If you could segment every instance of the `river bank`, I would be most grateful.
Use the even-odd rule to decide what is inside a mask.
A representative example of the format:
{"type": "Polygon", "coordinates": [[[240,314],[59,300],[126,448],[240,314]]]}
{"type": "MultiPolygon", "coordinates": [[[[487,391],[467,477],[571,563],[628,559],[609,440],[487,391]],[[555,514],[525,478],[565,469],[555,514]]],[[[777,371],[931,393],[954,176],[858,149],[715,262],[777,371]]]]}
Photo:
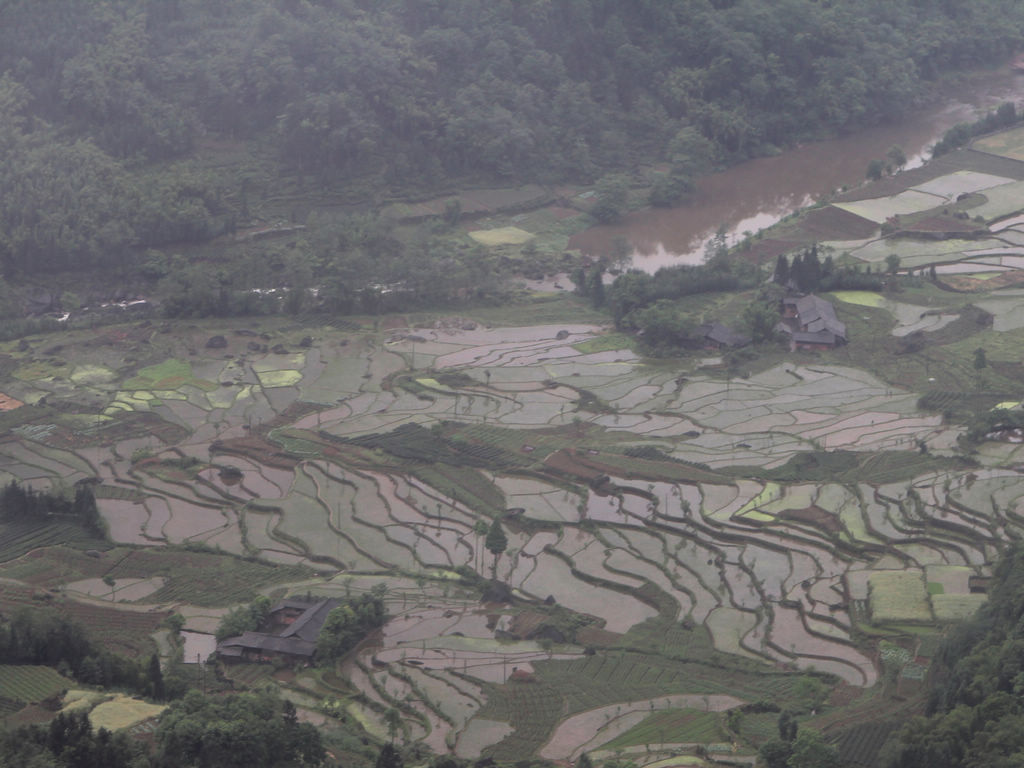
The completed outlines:
{"type": "Polygon", "coordinates": [[[930,155],[929,149],[952,125],[973,120],[1003,102],[1024,99],[1024,78],[1007,67],[970,76],[946,87],[938,104],[901,122],[877,127],[846,136],[799,146],[773,157],[758,158],[699,179],[691,204],[670,208],[646,208],[626,214],[618,224],[593,226],[570,237],[569,247],[594,257],[612,257],[623,241],[630,247],[630,266],[652,273],[664,266],[701,263],[706,245],[719,229],[724,229],[727,245],[737,244],[745,235],[763,230],[790,214],[841,189],[862,184],[869,161],[883,156],[892,145],[901,147],[908,159],[907,168],[919,167],[930,155]]]}

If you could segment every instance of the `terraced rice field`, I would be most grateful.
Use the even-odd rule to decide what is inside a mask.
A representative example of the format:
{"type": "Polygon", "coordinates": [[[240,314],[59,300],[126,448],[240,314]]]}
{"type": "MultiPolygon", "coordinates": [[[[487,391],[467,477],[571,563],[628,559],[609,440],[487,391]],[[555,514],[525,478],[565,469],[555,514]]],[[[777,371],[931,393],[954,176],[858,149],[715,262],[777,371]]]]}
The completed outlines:
{"type": "MultiPolygon", "coordinates": [[[[965,425],[917,406],[921,395],[830,355],[798,357],[732,377],[704,370],[696,357],[670,365],[645,362],[621,335],[587,323],[494,329],[462,320],[406,328],[400,320],[350,331],[261,326],[285,351],[254,352],[236,330],[211,323],[189,337],[153,333],[146,363],[128,375],[114,360],[91,360],[72,342],[62,352],[92,410],[75,421],[54,413],[19,427],[0,443],[0,476],[45,488],[95,477],[99,509],[114,542],[134,548],[86,560],[48,554],[58,527],[6,537],[0,574],[42,588],[64,585],[64,601],[98,632],[142,656],[147,636],[171,608],[182,613],[190,630],[209,634],[226,608],[268,593],[358,594],[384,582],[390,618],[376,645],[364,647],[340,669],[368,701],[346,699],[343,707],[373,733],[387,734],[380,710],[399,707],[405,738],[464,756],[576,758],[582,751],[636,747],[672,717],[685,719],[689,743],[714,744],[724,739],[711,713],[770,696],[796,700],[790,685],[801,670],[824,674],[825,686],[872,687],[880,674],[874,636],[963,619],[985,601],[970,585],[988,574],[1001,542],[1019,534],[1024,504],[1020,448],[982,446],[972,467],[955,458],[965,425]],[[486,549],[485,530],[497,518],[509,541],[498,557],[486,549]],[[493,572],[510,591],[481,607],[478,592],[493,572]],[[206,351],[203,336],[227,337],[227,350],[206,351]]],[[[850,258],[877,266],[896,253],[906,268],[945,263],[1012,271],[1024,266],[1012,224],[981,240],[874,240],[851,247],[850,258]]],[[[933,312],[899,294],[836,293],[841,314],[888,313],[891,335],[941,338],[961,316],[952,309],[933,312]]],[[[890,199],[850,203],[860,215],[880,220],[972,192],[1010,201],[1013,184],[978,173],[945,176],[890,199]]],[[[69,394],[48,362],[24,353],[4,394],[26,404],[69,394]]],[[[1011,351],[1024,320],[1020,290],[1001,289],[971,300],[994,316],[986,344],[1011,351]]],[[[31,590],[2,597],[1,605],[32,604],[31,590]]],[[[1015,407],[1024,395],[1013,391],[994,399],[1015,407]]]]}

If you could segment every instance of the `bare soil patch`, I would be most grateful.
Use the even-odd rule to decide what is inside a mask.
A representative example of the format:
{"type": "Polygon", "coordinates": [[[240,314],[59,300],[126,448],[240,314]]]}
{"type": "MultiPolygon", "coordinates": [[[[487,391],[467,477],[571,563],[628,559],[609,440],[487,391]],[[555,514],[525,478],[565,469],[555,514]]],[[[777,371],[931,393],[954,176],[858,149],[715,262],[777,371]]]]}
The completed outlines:
{"type": "Polygon", "coordinates": [[[252,436],[241,438],[234,438],[218,442],[216,446],[216,453],[232,455],[247,458],[259,464],[264,464],[275,468],[291,470],[297,465],[298,460],[287,453],[258,436],[252,436]]]}
{"type": "Polygon", "coordinates": [[[785,520],[791,520],[813,526],[832,534],[838,534],[842,532],[843,526],[838,516],[813,505],[803,509],[787,509],[779,513],[778,518],[785,520]]]}
{"type": "Polygon", "coordinates": [[[874,222],[833,206],[827,206],[822,208],[812,210],[801,216],[801,228],[810,240],[857,240],[872,237],[878,230],[878,225],[874,222]]]}

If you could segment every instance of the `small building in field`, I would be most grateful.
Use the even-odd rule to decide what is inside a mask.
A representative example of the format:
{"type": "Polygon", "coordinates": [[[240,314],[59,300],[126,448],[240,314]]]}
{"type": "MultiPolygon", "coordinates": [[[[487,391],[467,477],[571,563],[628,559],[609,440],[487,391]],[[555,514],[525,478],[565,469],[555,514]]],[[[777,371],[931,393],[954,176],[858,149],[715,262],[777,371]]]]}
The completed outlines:
{"type": "Polygon", "coordinates": [[[730,348],[738,348],[751,344],[751,337],[733,330],[717,321],[707,324],[701,325],[697,331],[702,344],[705,349],[719,350],[730,348]]]}
{"type": "Polygon", "coordinates": [[[342,603],[340,599],[326,599],[308,601],[293,598],[284,600],[272,607],[263,631],[248,631],[238,636],[227,638],[216,645],[218,658],[228,661],[269,662],[279,661],[300,662],[311,662],[316,649],[316,641],[330,611],[342,603]]]}
{"type": "Polygon", "coordinates": [[[795,349],[804,350],[822,351],[836,348],[842,341],[834,334],[828,331],[807,332],[801,331],[797,331],[792,334],[792,344],[795,349]]]}
{"type": "Polygon", "coordinates": [[[790,334],[794,349],[822,350],[833,349],[847,342],[847,327],[837,318],[833,305],[829,302],[812,294],[806,296],[785,298],[782,302],[782,319],[779,329],[790,334]]]}

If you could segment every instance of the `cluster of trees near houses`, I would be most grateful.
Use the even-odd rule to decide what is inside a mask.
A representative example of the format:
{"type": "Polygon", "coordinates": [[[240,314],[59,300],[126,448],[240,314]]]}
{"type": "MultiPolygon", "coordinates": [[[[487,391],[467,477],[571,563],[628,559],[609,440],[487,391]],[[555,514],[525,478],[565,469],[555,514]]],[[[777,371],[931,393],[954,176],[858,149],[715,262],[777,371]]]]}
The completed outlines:
{"type": "Polygon", "coordinates": [[[104,537],[105,531],[91,486],[84,483],[77,486],[72,499],[68,499],[64,494],[58,493],[40,492],[12,480],[0,491],[0,521],[8,522],[21,521],[39,521],[55,516],[69,517],[79,523],[96,537],[104,537]]]}
{"type": "Polygon", "coordinates": [[[772,281],[780,286],[806,294],[818,291],[853,290],[880,290],[885,286],[881,274],[871,272],[871,268],[868,264],[863,272],[853,267],[836,268],[831,255],[827,255],[824,260],[820,259],[817,245],[815,244],[793,255],[791,263],[785,254],[780,254],[777,258],[772,281]]]}
{"type": "Polygon", "coordinates": [[[187,686],[181,679],[165,680],[156,656],[152,656],[146,664],[113,652],[91,639],[83,627],[58,609],[44,604],[33,607],[21,607],[0,616],[0,664],[48,665],[84,684],[121,688],[159,699],[172,698],[183,694],[187,686]]]}
{"type": "MultiPolygon", "coordinates": [[[[141,267],[147,248],[208,239],[248,219],[253,202],[280,193],[283,174],[308,193],[331,192],[353,203],[446,190],[457,184],[591,182],[642,163],[662,162],[671,169],[652,201],[666,203],[686,192],[691,175],[799,141],[893,118],[923,102],[941,73],[996,62],[1020,46],[1024,8],[1013,0],[848,0],[844,2],[725,0],[578,0],[411,2],[407,0],[120,0],[10,0],[0,6],[0,267],[6,275],[85,267],[130,271],[141,267]],[[214,172],[220,156],[252,152],[252,170],[235,175],[214,172]]],[[[346,261],[357,248],[330,256],[346,261]]]]}
{"type": "MultiPolygon", "coordinates": [[[[372,630],[382,626],[387,616],[383,596],[387,589],[375,589],[368,594],[345,599],[328,613],[319,632],[316,645],[316,658],[319,663],[329,665],[353,648],[372,630]]],[[[228,612],[221,621],[216,631],[218,642],[244,633],[261,631],[271,617],[272,603],[266,596],[260,596],[248,605],[241,606],[228,612]]]]}
{"type": "Polygon", "coordinates": [[[606,288],[601,282],[602,268],[599,264],[588,273],[579,269],[574,277],[578,293],[590,297],[595,305],[604,307],[611,313],[618,329],[637,333],[650,352],[668,354],[700,344],[697,320],[679,306],[677,300],[691,295],[748,290],[760,286],[749,306],[737,318],[715,318],[744,330],[757,342],[771,339],[779,316],[779,302],[786,290],[802,293],[837,290],[880,290],[884,287],[883,275],[850,267],[836,267],[830,254],[821,259],[816,245],[812,245],[792,255],[792,260],[784,254],[778,257],[770,283],[765,285],[759,268],[734,255],[718,252],[707,264],[696,266],[683,265],[663,268],[652,275],[633,269],[619,276],[606,288]]]}
{"type": "Polygon", "coordinates": [[[282,768],[293,766],[318,766],[324,763],[326,753],[320,734],[312,724],[299,722],[295,707],[268,688],[257,692],[211,697],[192,691],[162,714],[152,750],[143,742],[131,737],[123,730],[113,734],[102,728],[94,730],[85,712],[59,713],[48,726],[28,726],[0,732],[0,765],[36,768],[282,768]]]}

